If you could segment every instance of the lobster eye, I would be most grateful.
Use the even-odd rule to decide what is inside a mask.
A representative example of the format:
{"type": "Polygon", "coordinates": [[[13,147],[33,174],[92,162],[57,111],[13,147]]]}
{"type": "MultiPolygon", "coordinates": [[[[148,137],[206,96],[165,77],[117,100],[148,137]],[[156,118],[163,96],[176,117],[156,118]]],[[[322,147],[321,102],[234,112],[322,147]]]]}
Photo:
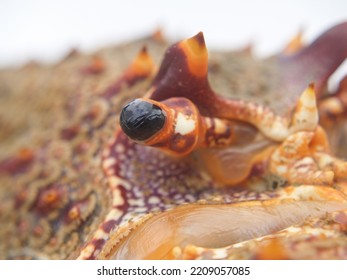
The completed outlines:
{"type": "Polygon", "coordinates": [[[136,141],[143,141],[148,139],[152,136],[156,134],[164,126],[165,120],[165,115],[161,108],[156,105],[146,101],[140,99],[136,99],[125,106],[124,106],[121,112],[120,117],[120,124],[122,129],[127,136],[136,141]]]}

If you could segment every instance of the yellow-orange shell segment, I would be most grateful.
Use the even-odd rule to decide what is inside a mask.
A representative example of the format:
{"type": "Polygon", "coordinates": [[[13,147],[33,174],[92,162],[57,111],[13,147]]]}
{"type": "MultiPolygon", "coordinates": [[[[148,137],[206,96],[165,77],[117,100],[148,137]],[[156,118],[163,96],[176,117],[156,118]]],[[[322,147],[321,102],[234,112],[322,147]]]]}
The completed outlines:
{"type": "Polygon", "coordinates": [[[154,72],[156,68],[152,58],[149,54],[146,47],[143,47],[141,51],[138,54],[129,67],[126,72],[126,75],[142,76],[146,76],[150,75],[154,72]]]}
{"type": "Polygon", "coordinates": [[[179,46],[185,54],[187,58],[188,68],[192,74],[198,77],[204,77],[207,75],[208,67],[208,52],[205,43],[203,33],[199,32],[198,34],[188,39],[184,40],[179,43],[179,46]]]}

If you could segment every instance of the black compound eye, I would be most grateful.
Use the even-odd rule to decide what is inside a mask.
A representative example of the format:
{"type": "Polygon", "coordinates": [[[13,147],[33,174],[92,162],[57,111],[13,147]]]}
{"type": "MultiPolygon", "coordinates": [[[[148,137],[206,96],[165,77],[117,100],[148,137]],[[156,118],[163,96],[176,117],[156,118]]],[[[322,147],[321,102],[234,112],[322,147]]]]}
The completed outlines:
{"type": "Polygon", "coordinates": [[[120,124],[122,129],[127,136],[134,140],[143,141],[148,139],[159,131],[164,126],[165,120],[165,115],[161,108],[151,103],[144,101],[140,99],[136,99],[125,106],[123,108],[120,115],[120,124]]]}

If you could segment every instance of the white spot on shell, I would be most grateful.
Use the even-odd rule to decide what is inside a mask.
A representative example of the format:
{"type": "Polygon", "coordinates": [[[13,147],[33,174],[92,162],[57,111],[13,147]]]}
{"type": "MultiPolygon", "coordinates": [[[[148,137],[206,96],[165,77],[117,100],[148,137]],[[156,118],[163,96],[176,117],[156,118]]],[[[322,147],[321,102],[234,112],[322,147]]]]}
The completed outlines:
{"type": "Polygon", "coordinates": [[[127,201],[130,205],[134,206],[138,206],[142,207],[144,206],[144,202],[140,199],[128,199],[128,201],[127,201]]]}
{"type": "Polygon", "coordinates": [[[148,203],[154,205],[158,204],[160,201],[158,197],[153,196],[148,199],[148,203]]]}
{"type": "Polygon", "coordinates": [[[102,229],[98,229],[95,234],[94,237],[96,239],[101,239],[105,240],[108,239],[108,234],[102,229]]]}
{"type": "Polygon", "coordinates": [[[144,207],[138,207],[137,209],[136,207],[136,212],[141,213],[147,212],[148,210],[148,208],[144,207]]]}
{"type": "Polygon", "coordinates": [[[226,249],[222,248],[224,249],[214,249],[213,252],[213,258],[216,259],[225,259],[227,257],[227,253],[226,249]]]}
{"type": "Polygon", "coordinates": [[[124,151],[124,146],[121,144],[117,144],[115,148],[115,151],[118,153],[123,153],[124,151]]]}
{"type": "Polygon", "coordinates": [[[115,209],[115,208],[111,210],[107,215],[105,219],[105,223],[106,222],[110,220],[116,220],[124,213],[122,212],[118,209],[115,209]]]}
{"type": "Polygon", "coordinates": [[[118,206],[124,204],[124,200],[119,189],[116,189],[112,191],[113,200],[112,203],[113,206],[118,206]]]}
{"type": "Polygon", "coordinates": [[[177,134],[185,135],[191,132],[195,129],[195,121],[186,117],[181,113],[178,113],[176,121],[175,132],[177,134]]]}
{"type": "Polygon", "coordinates": [[[112,157],[105,159],[103,162],[103,168],[106,169],[107,169],[116,163],[116,160],[113,158],[112,157]]]}
{"type": "Polygon", "coordinates": [[[287,166],[281,165],[277,167],[277,171],[279,174],[283,174],[287,172],[288,170],[287,166]]]}
{"type": "Polygon", "coordinates": [[[303,158],[300,162],[300,164],[309,165],[314,163],[314,160],[310,157],[307,157],[303,158]]]}
{"type": "Polygon", "coordinates": [[[119,182],[118,178],[114,176],[110,176],[112,177],[108,177],[108,181],[110,185],[112,188],[117,186],[119,182]]]}
{"type": "Polygon", "coordinates": [[[92,244],[90,244],[86,246],[81,252],[78,258],[79,259],[88,259],[93,253],[95,249],[95,246],[92,244]]]}

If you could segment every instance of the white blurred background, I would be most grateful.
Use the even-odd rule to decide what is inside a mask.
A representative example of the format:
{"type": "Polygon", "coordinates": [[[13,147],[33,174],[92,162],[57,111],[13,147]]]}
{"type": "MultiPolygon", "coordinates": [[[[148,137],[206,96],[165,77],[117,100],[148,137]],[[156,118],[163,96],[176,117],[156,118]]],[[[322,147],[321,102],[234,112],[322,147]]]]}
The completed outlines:
{"type": "Polygon", "coordinates": [[[254,43],[256,54],[264,56],[281,49],[284,45],[300,28],[304,30],[304,37],[308,42],[331,26],[347,19],[347,0],[292,0],[288,1],[226,0],[179,0],[171,1],[149,0],[98,0],[94,1],[82,0],[0,0],[0,67],[12,65],[19,65],[31,59],[47,62],[53,62],[61,58],[70,48],[75,47],[86,52],[90,52],[99,47],[128,40],[148,34],[161,27],[167,37],[172,41],[193,35],[199,31],[204,31],[207,46],[211,49],[225,49],[236,48],[249,43],[254,43]]]}

